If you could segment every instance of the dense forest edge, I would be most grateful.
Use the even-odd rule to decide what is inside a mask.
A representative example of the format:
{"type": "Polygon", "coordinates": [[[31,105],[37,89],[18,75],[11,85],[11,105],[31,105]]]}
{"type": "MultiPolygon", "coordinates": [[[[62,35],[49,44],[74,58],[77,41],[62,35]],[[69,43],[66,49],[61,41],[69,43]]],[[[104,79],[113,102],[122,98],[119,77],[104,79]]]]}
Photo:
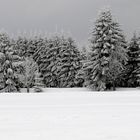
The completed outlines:
{"type": "Polygon", "coordinates": [[[10,37],[7,33],[3,32],[0,33],[0,92],[20,92],[22,88],[26,88],[28,93],[30,92],[30,88],[34,88],[34,92],[42,92],[42,88],[61,88],[86,87],[95,91],[101,91],[116,90],[116,87],[140,87],[140,38],[135,32],[131,39],[128,42],[118,22],[115,21],[112,15],[110,10],[103,10],[100,14],[94,24],[89,41],[89,46],[84,46],[82,50],[78,49],[80,48],[72,37],[68,37],[64,35],[55,35],[51,37],[43,36],[35,36],[31,37],[23,36],[19,36],[15,38],[10,37]]]}

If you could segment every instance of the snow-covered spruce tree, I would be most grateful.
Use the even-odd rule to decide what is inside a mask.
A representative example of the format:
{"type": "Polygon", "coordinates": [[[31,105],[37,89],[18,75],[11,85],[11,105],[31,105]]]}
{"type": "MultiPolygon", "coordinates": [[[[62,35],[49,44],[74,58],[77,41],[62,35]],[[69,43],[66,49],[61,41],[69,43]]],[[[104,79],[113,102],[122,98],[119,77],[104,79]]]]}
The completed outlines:
{"type": "Polygon", "coordinates": [[[39,47],[37,51],[35,53],[33,59],[38,63],[39,69],[39,73],[40,71],[42,75],[44,80],[43,79],[44,84],[48,87],[73,87],[74,85],[74,76],[76,71],[74,70],[78,69],[78,65],[76,60],[76,56],[80,57],[79,56],[78,51],[73,41],[64,37],[60,36],[55,36],[44,42],[46,42],[43,46],[39,47]],[[73,61],[72,59],[73,56],[73,61]],[[67,78],[66,76],[67,74],[67,78]],[[69,78],[69,82],[68,80],[69,78]]]}
{"type": "Polygon", "coordinates": [[[0,71],[1,79],[0,92],[15,92],[20,91],[20,84],[18,80],[18,74],[20,74],[22,70],[22,67],[20,61],[22,61],[22,59],[14,52],[13,45],[14,45],[11,41],[11,40],[8,36],[7,34],[3,33],[1,33],[0,36],[0,49],[1,53],[0,51],[1,56],[0,54],[1,59],[0,63],[1,67],[1,73],[0,71]]]}
{"type": "Polygon", "coordinates": [[[85,64],[88,58],[87,55],[88,57],[88,53],[85,47],[84,46],[80,52],[81,58],[81,66],[77,73],[75,77],[75,82],[77,87],[84,87],[85,85],[84,86],[85,80],[85,73],[83,69],[84,62],[85,64]]]}
{"type": "Polygon", "coordinates": [[[49,41],[45,41],[45,43],[41,46],[37,48],[36,52],[35,52],[33,57],[34,59],[37,63],[39,67],[39,73],[40,71],[43,77],[43,80],[44,84],[48,87],[59,87],[58,72],[58,64],[57,66],[59,59],[59,54],[60,40],[61,40],[58,36],[54,37],[50,39],[47,40],[49,41]]]}
{"type": "Polygon", "coordinates": [[[69,39],[64,39],[61,45],[60,56],[60,66],[59,73],[60,83],[60,87],[73,87],[78,86],[77,83],[75,83],[76,76],[78,72],[81,69],[82,65],[82,61],[81,63],[82,57],[75,43],[72,38],[67,38],[69,39]]]}
{"type": "Polygon", "coordinates": [[[124,67],[125,62],[127,61],[126,46],[125,39],[123,34],[117,22],[113,21],[111,13],[109,10],[104,10],[106,11],[102,11],[100,15],[95,24],[95,27],[92,33],[91,44],[91,53],[90,57],[88,61],[84,66],[84,70],[86,74],[86,80],[85,84],[89,87],[99,91],[108,89],[107,88],[108,84],[112,86],[115,91],[115,86],[117,82],[117,78],[119,78],[119,76],[124,67]]]}
{"type": "Polygon", "coordinates": [[[6,85],[4,71],[4,67],[6,59],[5,52],[5,47],[10,46],[10,41],[9,37],[5,34],[4,33],[0,33],[0,90],[4,89],[6,85]]]}
{"type": "Polygon", "coordinates": [[[135,36],[137,35],[135,33],[133,37],[131,40],[129,45],[129,49],[128,53],[129,59],[127,66],[128,71],[127,75],[128,73],[128,80],[127,78],[128,86],[131,87],[135,87],[140,86],[140,44],[139,39],[140,41],[139,37],[135,36]]]}
{"type": "Polygon", "coordinates": [[[128,71],[127,75],[128,79],[127,77],[127,82],[129,87],[137,87],[138,85],[139,75],[138,77],[139,73],[140,59],[140,54],[139,41],[138,36],[137,38],[136,34],[134,34],[132,39],[131,40],[129,44],[128,51],[128,62],[127,67],[128,71]]]}

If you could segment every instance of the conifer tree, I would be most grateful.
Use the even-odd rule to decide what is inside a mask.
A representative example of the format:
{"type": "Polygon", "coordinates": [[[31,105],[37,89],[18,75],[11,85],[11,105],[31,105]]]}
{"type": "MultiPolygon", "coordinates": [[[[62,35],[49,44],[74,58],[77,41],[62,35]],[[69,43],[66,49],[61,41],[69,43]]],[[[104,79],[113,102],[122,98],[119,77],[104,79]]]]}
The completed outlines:
{"type": "Polygon", "coordinates": [[[56,36],[49,39],[47,40],[45,44],[40,47],[37,48],[39,49],[35,52],[33,57],[34,59],[37,63],[39,67],[39,73],[40,71],[42,75],[44,80],[43,79],[44,84],[48,87],[72,87],[75,85],[74,82],[75,76],[79,68],[80,56],[80,54],[78,50],[75,45],[73,40],[69,38],[69,39],[66,38],[62,36],[56,36]]]}
{"type": "Polygon", "coordinates": [[[86,63],[88,59],[88,54],[89,56],[87,49],[84,47],[83,46],[81,53],[80,51],[81,57],[81,62],[82,66],[81,67],[78,71],[75,78],[75,82],[77,87],[84,87],[85,85],[84,86],[85,80],[85,73],[83,67],[85,63],[86,63]]]}
{"type": "Polygon", "coordinates": [[[91,54],[89,59],[87,63],[84,67],[84,70],[86,74],[86,80],[85,84],[89,87],[99,91],[104,90],[106,90],[107,86],[110,82],[114,89],[115,90],[116,83],[120,73],[124,68],[124,62],[125,64],[127,60],[126,49],[126,43],[125,38],[120,28],[118,23],[114,21],[113,20],[111,13],[109,10],[104,10],[106,11],[102,11],[100,15],[95,24],[95,27],[92,33],[91,44],[91,54]]]}
{"type": "Polygon", "coordinates": [[[59,66],[58,68],[59,54],[60,56],[59,49],[61,40],[58,36],[52,38],[47,41],[46,42],[45,44],[40,47],[39,46],[33,57],[34,59],[37,63],[39,67],[39,73],[40,71],[43,77],[43,80],[44,84],[48,87],[59,87],[58,72],[59,66]]]}
{"type": "Polygon", "coordinates": [[[11,40],[6,33],[1,33],[0,36],[0,46],[1,50],[0,55],[1,53],[0,57],[1,61],[0,63],[1,67],[1,73],[0,71],[1,79],[1,92],[16,92],[20,90],[20,85],[18,79],[18,74],[20,74],[22,70],[22,67],[20,61],[22,61],[22,58],[19,57],[14,50],[13,47],[14,44],[12,44],[11,40]]]}
{"type": "Polygon", "coordinates": [[[76,85],[75,81],[76,77],[77,74],[80,69],[81,69],[82,65],[81,61],[82,59],[82,54],[81,56],[80,52],[72,39],[73,38],[69,38],[65,40],[66,41],[62,43],[60,54],[61,54],[60,61],[60,70],[59,74],[60,82],[60,87],[75,87],[76,85]]]}
{"type": "Polygon", "coordinates": [[[128,55],[129,57],[127,67],[129,70],[127,74],[129,75],[127,75],[128,79],[127,78],[128,86],[130,87],[137,87],[139,82],[138,83],[139,79],[139,74],[140,70],[139,72],[140,62],[140,52],[139,43],[139,39],[136,35],[135,33],[133,36],[133,37],[130,42],[128,49],[128,55]]]}

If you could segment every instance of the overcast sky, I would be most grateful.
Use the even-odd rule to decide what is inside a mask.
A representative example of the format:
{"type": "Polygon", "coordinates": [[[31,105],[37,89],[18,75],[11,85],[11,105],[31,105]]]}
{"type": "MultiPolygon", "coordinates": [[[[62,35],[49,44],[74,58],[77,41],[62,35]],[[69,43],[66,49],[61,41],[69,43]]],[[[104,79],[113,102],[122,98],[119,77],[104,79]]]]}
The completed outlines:
{"type": "Polygon", "coordinates": [[[90,32],[90,29],[93,23],[90,21],[94,20],[97,16],[98,12],[102,7],[106,6],[110,6],[112,10],[113,15],[115,15],[122,26],[122,28],[126,34],[126,35],[130,37],[133,32],[137,30],[139,33],[140,29],[140,0],[0,0],[0,28],[4,28],[6,30],[10,33],[15,33],[19,30],[23,31],[24,30],[28,31],[31,30],[38,30],[47,31],[52,33],[56,30],[56,26],[59,32],[63,29],[66,33],[70,31],[73,37],[79,42],[83,42],[87,40],[90,32]]]}

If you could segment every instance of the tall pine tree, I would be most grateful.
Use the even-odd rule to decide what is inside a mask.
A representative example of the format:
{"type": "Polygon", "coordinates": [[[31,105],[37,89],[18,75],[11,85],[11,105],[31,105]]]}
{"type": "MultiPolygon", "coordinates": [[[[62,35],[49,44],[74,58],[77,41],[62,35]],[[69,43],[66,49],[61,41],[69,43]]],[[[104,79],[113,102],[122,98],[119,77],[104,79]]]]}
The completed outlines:
{"type": "Polygon", "coordinates": [[[99,91],[104,90],[106,90],[108,84],[112,84],[110,85],[113,86],[114,90],[117,83],[117,79],[124,68],[124,64],[125,64],[127,60],[126,47],[126,43],[125,38],[120,28],[118,23],[114,21],[113,20],[111,13],[109,10],[104,10],[106,11],[102,11],[100,15],[95,24],[95,27],[92,33],[91,44],[91,52],[92,50],[90,57],[88,61],[84,66],[84,68],[86,75],[86,82],[85,84],[89,87],[99,91]]]}
{"type": "Polygon", "coordinates": [[[0,36],[0,61],[1,59],[0,64],[1,65],[0,74],[1,78],[0,85],[1,83],[0,88],[0,92],[16,92],[20,90],[20,84],[18,78],[18,73],[19,75],[22,71],[22,67],[23,68],[20,62],[22,61],[22,58],[17,55],[13,48],[15,44],[14,44],[6,33],[1,33],[0,36]]]}
{"type": "Polygon", "coordinates": [[[75,44],[75,42],[71,39],[73,38],[67,38],[69,39],[64,39],[66,40],[62,43],[60,54],[60,69],[59,73],[60,83],[60,87],[73,87],[77,86],[77,83],[75,82],[76,76],[77,75],[79,70],[80,70],[82,66],[82,61],[81,63],[82,58],[82,54],[81,56],[80,52],[75,44]]]}
{"type": "Polygon", "coordinates": [[[37,51],[35,52],[33,57],[34,59],[37,63],[39,67],[39,73],[40,71],[43,77],[44,84],[48,87],[59,87],[58,71],[59,67],[58,68],[59,57],[60,53],[59,53],[61,38],[60,38],[56,36],[50,39],[47,40],[45,44],[37,48],[37,51]]]}
{"type": "Polygon", "coordinates": [[[128,70],[127,76],[128,76],[127,82],[129,87],[137,87],[139,84],[139,75],[140,59],[140,52],[139,43],[139,39],[136,35],[135,33],[133,36],[133,37],[130,42],[128,49],[128,55],[129,57],[127,66],[128,70]]]}

